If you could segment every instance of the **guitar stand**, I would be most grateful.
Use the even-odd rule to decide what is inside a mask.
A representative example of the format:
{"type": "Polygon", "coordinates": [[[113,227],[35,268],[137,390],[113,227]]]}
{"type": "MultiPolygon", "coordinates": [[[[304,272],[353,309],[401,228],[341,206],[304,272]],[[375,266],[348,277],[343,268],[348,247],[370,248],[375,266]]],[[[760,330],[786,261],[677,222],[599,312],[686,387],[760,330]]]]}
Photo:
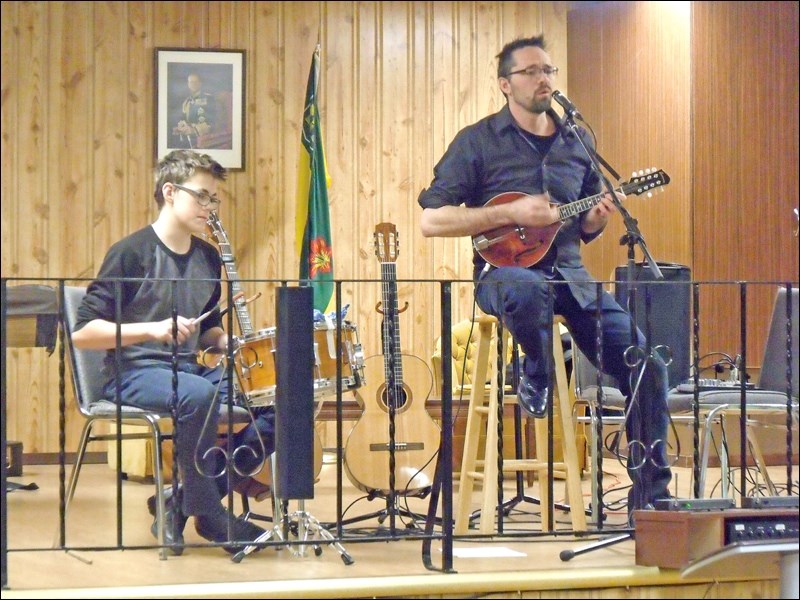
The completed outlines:
{"type": "MultiPolygon", "coordinates": [[[[404,517],[413,521],[405,527],[408,529],[419,529],[416,522],[420,520],[424,520],[424,515],[420,515],[398,506],[397,498],[400,496],[396,493],[394,496],[390,495],[385,496],[386,500],[386,508],[363,515],[356,516],[342,521],[342,526],[375,519],[382,525],[388,517],[390,520],[390,529],[395,530],[392,517],[404,517]]],[[[425,488],[425,491],[414,495],[423,498],[429,493],[430,488],[425,488]]],[[[382,495],[374,491],[368,497],[370,500],[377,496],[382,495]]]]}

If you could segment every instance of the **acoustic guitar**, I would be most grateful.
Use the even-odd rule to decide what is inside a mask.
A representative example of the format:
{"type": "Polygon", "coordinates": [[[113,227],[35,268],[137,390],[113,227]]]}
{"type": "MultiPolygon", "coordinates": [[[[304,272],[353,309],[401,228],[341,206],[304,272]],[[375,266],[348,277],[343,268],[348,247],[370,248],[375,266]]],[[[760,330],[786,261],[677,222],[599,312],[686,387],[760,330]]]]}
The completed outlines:
{"type": "MultiPolygon", "coordinates": [[[[252,335],[254,331],[244,297],[231,245],[226,232],[222,226],[216,211],[212,211],[207,220],[208,227],[217,243],[222,261],[233,292],[233,303],[241,335],[245,337],[252,335]]],[[[314,435],[314,479],[318,478],[321,471],[323,459],[323,450],[319,436],[315,430],[314,435]]],[[[271,468],[263,468],[252,477],[266,485],[272,485],[271,468]]],[[[234,369],[238,377],[239,373],[237,369],[234,369]]]]}
{"type": "Polygon", "coordinates": [[[352,483],[363,491],[407,495],[417,493],[432,485],[435,469],[435,455],[439,445],[440,429],[426,411],[425,405],[433,386],[433,375],[427,363],[418,357],[402,353],[398,318],[395,264],[398,251],[398,240],[395,225],[381,222],[375,229],[374,238],[376,254],[381,263],[383,325],[382,330],[383,354],[367,357],[364,362],[366,385],[354,392],[364,411],[348,436],[344,456],[345,471],[352,483]]]}
{"type": "MultiPolygon", "coordinates": [[[[515,266],[526,268],[539,262],[549,250],[556,235],[567,218],[577,215],[590,209],[600,202],[605,193],[600,193],[577,201],[562,205],[551,203],[558,207],[559,221],[543,227],[525,227],[514,225],[503,226],[482,232],[472,238],[473,248],[484,260],[496,267],[515,266]]],[[[633,195],[650,194],[669,183],[670,178],[662,169],[652,173],[648,172],[632,178],[616,189],[628,196],[633,195]]],[[[495,196],[488,201],[485,206],[498,205],[510,202],[526,195],[520,192],[506,192],[495,196]]]]}

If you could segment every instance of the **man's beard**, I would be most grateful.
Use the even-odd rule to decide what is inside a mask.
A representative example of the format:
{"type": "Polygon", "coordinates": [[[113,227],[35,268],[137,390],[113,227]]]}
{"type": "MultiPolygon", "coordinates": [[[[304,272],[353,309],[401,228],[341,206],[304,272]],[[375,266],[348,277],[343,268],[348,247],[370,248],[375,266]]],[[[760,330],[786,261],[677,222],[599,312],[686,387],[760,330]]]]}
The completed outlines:
{"type": "Polygon", "coordinates": [[[546,99],[538,100],[533,100],[530,109],[532,112],[540,114],[545,112],[551,108],[551,98],[547,97],[546,99]]]}

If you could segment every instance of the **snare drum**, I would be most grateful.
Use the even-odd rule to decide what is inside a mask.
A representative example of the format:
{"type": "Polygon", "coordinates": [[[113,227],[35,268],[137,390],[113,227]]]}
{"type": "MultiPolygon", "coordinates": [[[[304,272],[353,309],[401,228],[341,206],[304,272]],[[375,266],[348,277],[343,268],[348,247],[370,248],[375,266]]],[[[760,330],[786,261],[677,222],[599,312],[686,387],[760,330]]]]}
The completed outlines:
{"type": "MultiPolygon", "coordinates": [[[[326,323],[315,323],[314,334],[315,377],[314,386],[314,395],[327,395],[336,393],[337,364],[336,359],[336,342],[337,330],[335,326],[328,327],[326,323]]],[[[364,358],[362,348],[358,339],[357,328],[355,324],[344,321],[341,328],[342,340],[341,354],[342,374],[342,390],[352,390],[358,388],[364,383],[364,358]]]]}
{"type": "MultiPolygon", "coordinates": [[[[275,355],[277,348],[276,335],[277,331],[275,327],[260,330],[237,339],[235,367],[240,384],[247,399],[252,406],[268,406],[274,404],[276,389],[276,378],[275,355]]],[[[336,393],[336,327],[330,328],[324,323],[315,323],[313,353],[314,351],[314,396],[320,396],[336,393]]],[[[356,389],[363,384],[363,352],[357,336],[357,329],[355,325],[345,321],[342,326],[342,347],[341,351],[342,373],[342,386],[344,390],[356,389]]]]}
{"type": "Polygon", "coordinates": [[[239,382],[245,395],[253,406],[267,406],[273,404],[274,400],[276,380],[274,354],[276,350],[275,335],[275,328],[261,330],[237,339],[237,348],[235,352],[235,367],[239,382]]]}

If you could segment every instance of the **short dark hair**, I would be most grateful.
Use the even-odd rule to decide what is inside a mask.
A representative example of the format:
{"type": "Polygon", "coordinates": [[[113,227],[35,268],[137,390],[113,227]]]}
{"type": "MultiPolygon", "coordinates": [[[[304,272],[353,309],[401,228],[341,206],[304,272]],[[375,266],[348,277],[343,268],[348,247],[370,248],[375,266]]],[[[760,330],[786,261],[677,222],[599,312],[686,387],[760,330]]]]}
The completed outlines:
{"type": "Polygon", "coordinates": [[[507,76],[510,71],[516,66],[512,56],[513,52],[521,48],[533,46],[546,51],[547,50],[544,38],[544,33],[539,35],[525,38],[518,38],[506,44],[501,51],[496,57],[498,60],[498,68],[497,72],[498,78],[507,76]]]}
{"type": "Polygon", "coordinates": [[[161,159],[155,169],[155,185],[154,196],[159,209],[163,207],[165,201],[162,190],[164,183],[182,184],[198,172],[206,172],[219,181],[224,181],[227,175],[227,170],[207,154],[200,154],[191,150],[174,150],[161,159]]]}

